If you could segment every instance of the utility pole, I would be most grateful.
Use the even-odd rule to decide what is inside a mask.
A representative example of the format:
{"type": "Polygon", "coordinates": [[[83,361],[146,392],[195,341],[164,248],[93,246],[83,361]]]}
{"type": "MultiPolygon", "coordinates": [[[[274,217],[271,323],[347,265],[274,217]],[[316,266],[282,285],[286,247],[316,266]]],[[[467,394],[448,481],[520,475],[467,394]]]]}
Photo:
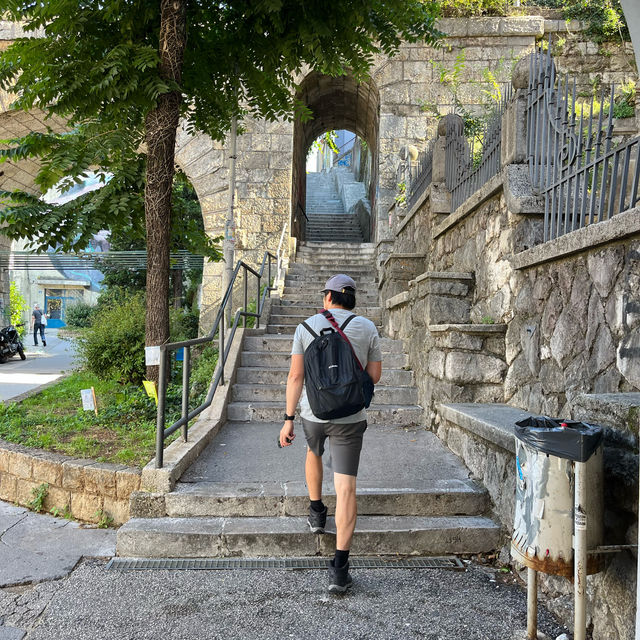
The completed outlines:
{"type": "MultiPolygon", "coordinates": [[[[223,297],[231,282],[234,268],[234,248],[235,244],[234,229],[234,208],[235,186],[237,134],[237,116],[234,114],[231,125],[230,139],[229,170],[229,187],[227,217],[226,216],[223,246],[223,256],[225,264],[223,275],[221,296],[223,297]]],[[[225,314],[225,321],[227,326],[230,324],[232,311],[232,301],[230,295],[225,314]]]]}

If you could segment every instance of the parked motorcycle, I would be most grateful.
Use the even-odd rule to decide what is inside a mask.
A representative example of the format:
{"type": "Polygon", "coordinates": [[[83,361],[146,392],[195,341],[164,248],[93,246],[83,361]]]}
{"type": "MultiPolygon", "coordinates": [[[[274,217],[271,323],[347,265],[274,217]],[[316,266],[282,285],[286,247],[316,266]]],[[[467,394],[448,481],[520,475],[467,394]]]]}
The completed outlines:
{"type": "Polygon", "coordinates": [[[22,323],[16,326],[12,325],[0,329],[0,363],[3,363],[13,356],[17,353],[23,361],[26,359],[23,344],[19,335],[17,328],[25,325],[22,323]]]}

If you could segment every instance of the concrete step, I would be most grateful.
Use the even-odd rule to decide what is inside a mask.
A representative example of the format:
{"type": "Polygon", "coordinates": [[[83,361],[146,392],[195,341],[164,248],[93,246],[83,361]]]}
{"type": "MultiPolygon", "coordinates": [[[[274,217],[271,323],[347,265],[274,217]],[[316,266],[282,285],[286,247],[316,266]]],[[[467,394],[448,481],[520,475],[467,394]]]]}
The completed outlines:
{"type": "MultiPolygon", "coordinates": [[[[258,367],[239,367],[237,371],[236,378],[236,383],[259,385],[263,384],[272,385],[285,385],[289,369],[288,367],[281,367],[265,369],[258,367]]],[[[409,370],[395,369],[383,369],[382,377],[375,387],[377,389],[382,386],[389,386],[394,387],[413,385],[413,372],[409,370]]]]}
{"type": "MultiPolygon", "coordinates": [[[[252,383],[237,383],[233,385],[232,394],[232,402],[251,402],[279,401],[284,407],[286,386],[286,379],[280,384],[270,384],[262,383],[257,385],[252,383]]],[[[417,401],[417,391],[416,387],[396,386],[397,387],[380,385],[376,387],[372,406],[393,405],[415,405],[417,401]]]]}
{"type": "MultiPolygon", "coordinates": [[[[315,265],[321,268],[333,270],[335,273],[346,272],[351,268],[362,266],[368,266],[373,270],[371,259],[367,258],[356,259],[352,257],[345,258],[345,255],[349,253],[348,243],[344,243],[346,248],[341,253],[336,253],[335,257],[324,257],[320,259],[317,257],[306,255],[299,255],[295,258],[297,263],[305,265],[315,265]]],[[[341,243],[334,243],[337,246],[341,243]]]]}
{"type": "MultiPolygon", "coordinates": [[[[319,275],[329,277],[335,273],[333,264],[324,264],[319,262],[315,265],[311,265],[307,263],[302,263],[296,262],[291,265],[286,273],[289,275],[319,275]]],[[[359,263],[352,263],[347,261],[343,261],[343,265],[349,269],[349,274],[355,274],[357,276],[370,275],[375,278],[376,277],[371,268],[371,261],[368,259],[359,263]]]]}
{"type": "MultiPolygon", "coordinates": [[[[270,322],[266,329],[266,332],[272,334],[290,335],[293,336],[297,325],[277,324],[272,324],[270,322]]],[[[381,330],[381,324],[374,323],[377,328],[379,333],[381,330]]]]}
{"type": "MultiPolygon", "coordinates": [[[[308,302],[312,303],[316,302],[318,305],[322,305],[322,296],[321,292],[322,288],[326,282],[326,279],[316,291],[303,285],[295,286],[285,286],[283,289],[283,296],[290,300],[296,300],[300,302],[308,302]]],[[[356,301],[364,306],[377,306],[379,303],[377,293],[374,295],[372,286],[371,293],[364,291],[356,295],[356,301]]]]}
{"type": "MultiPolygon", "coordinates": [[[[331,555],[335,547],[335,526],[333,518],[328,518],[326,535],[310,534],[304,517],[254,518],[219,518],[213,517],[191,518],[167,518],[132,518],[119,529],[117,543],[117,555],[124,557],[266,557],[331,555]]],[[[405,554],[432,555],[485,553],[494,550],[499,543],[500,527],[488,518],[480,516],[363,516],[358,519],[351,550],[353,555],[390,555],[405,554]]]]}
{"type": "MultiPolygon", "coordinates": [[[[178,483],[173,491],[165,496],[166,515],[170,517],[307,517],[309,504],[308,493],[303,481],[287,483],[285,489],[280,482],[245,482],[236,484],[203,481],[195,483],[178,483]]],[[[429,488],[411,488],[383,489],[358,485],[358,517],[372,515],[413,516],[453,516],[482,514],[488,506],[488,493],[482,486],[470,480],[447,479],[429,488]]],[[[335,490],[323,491],[323,500],[332,514],[335,510],[335,490]]]]}
{"type": "MultiPolygon", "coordinates": [[[[332,243],[328,242],[321,242],[305,241],[300,245],[299,251],[305,253],[311,251],[331,251],[332,247],[332,243]]],[[[366,243],[355,243],[350,248],[355,251],[360,250],[361,253],[367,253],[373,256],[375,253],[375,245],[372,243],[366,243]]]]}
{"type": "MultiPolygon", "coordinates": [[[[320,305],[288,304],[281,304],[272,304],[271,313],[275,315],[287,315],[304,316],[305,319],[317,313],[320,305]]],[[[360,306],[352,311],[368,318],[381,313],[381,306],[360,307],[360,306]]]]}
{"type": "MultiPolygon", "coordinates": [[[[244,340],[243,346],[246,351],[263,351],[280,352],[288,354],[291,352],[291,336],[282,336],[265,334],[261,336],[246,336],[244,340]]],[[[404,355],[404,347],[401,340],[395,340],[384,337],[379,338],[381,350],[384,356],[392,354],[404,355]]]]}
{"type": "MultiPolygon", "coordinates": [[[[288,351],[243,351],[240,356],[240,366],[247,367],[289,367],[290,363],[290,347],[288,351]]],[[[401,369],[408,366],[408,356],[403,353],[393,353],[387,355],[383,354],[383,369],[401,369]]],[[[288,334],[281,336],[287,338],[290,345],[291,345],[292,334],[288,334]]],[[[274,337],[281,337],[274,334],[268,334],[274,337]]]]}
{"type": "MultiPolygon", "coordinates": [[[[227,408],[227,417],[229,421],[246,422],[250,421],[259,422],[275,422],[282,419],[283,407],[282,401],[256,401],[251,403],[245,402],[231,402],[227,408]]],[[[423,417],[423,410],[421,406],[393,405],[381,405],[375,404],[375,400],[367,410],[367,421],[371,424],[381,424],[403,426],[411,426],[420,424],[423,417]]]]}
{"type": "MultiPolygon", "coordinates": [[[[282,325],[291,325],[296,326],[307,319],[310,316],[306,315],[280,314],[278,308],[274,314],[273,309],[270,317],[269,324],[282,325]]],[[[376,324],[381,324],[382,316],[380,308],[379,310],[367,315],[366,317],[376,324]]]]}

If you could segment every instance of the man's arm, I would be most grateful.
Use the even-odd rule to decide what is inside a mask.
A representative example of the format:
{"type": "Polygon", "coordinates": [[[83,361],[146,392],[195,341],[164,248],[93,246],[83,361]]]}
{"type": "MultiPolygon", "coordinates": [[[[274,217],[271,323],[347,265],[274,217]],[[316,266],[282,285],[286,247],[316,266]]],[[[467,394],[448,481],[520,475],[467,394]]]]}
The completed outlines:
{"type": "Polygon", "coordinates": [[[382,369],[382,364],[381,360],[376,362],[368,362],[366,367],[366,371],[371,378],[374,384],[377,384],[381,377],[382,369]]]}
{"type": "MultiPolygon", "coordinates": [[[[291,356],[290,370],[287,378],[286,395],[286,414],[291,416],[295,414],[295,411],[302,392],[304,380],[304,355],[300,354],[295,354],[291,356]]],[[[285,421],[280,433],[280,444],[284,447],[290,445],[295,437],[293,421],[285,421]]]]}

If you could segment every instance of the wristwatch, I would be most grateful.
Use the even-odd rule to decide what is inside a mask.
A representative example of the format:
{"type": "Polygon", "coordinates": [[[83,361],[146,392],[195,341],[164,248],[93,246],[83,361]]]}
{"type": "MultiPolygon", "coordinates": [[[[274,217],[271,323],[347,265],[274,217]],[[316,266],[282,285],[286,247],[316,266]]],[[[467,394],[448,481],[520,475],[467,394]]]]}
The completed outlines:
{"type": "Polygon", "coordinates": [[[287,415],[286,411],[285,410],[284,416],[284,420],[287,421],[292,421],[295,419],[295,415],[287,415]]]}

